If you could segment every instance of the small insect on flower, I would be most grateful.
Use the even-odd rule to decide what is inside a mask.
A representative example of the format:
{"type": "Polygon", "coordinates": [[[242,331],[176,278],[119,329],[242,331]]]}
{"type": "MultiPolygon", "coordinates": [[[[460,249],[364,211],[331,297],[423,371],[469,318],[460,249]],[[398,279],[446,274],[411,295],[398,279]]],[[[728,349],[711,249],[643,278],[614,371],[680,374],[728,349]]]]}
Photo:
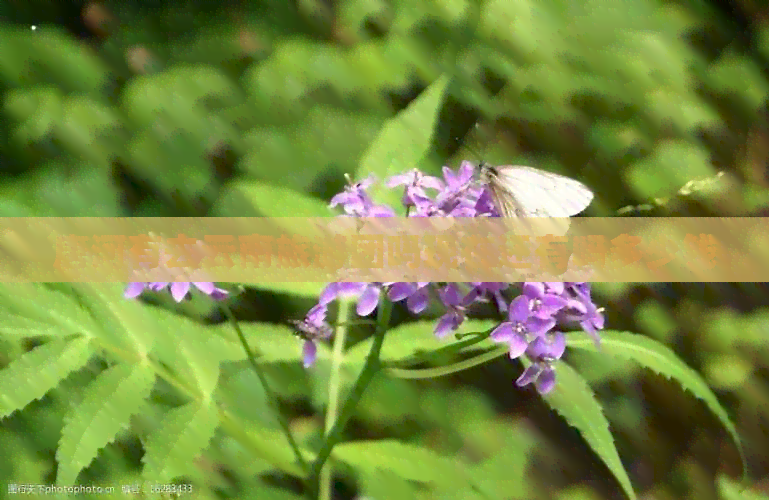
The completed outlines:
{"type": "Polygon", "coordinates": [[[573,216],[584,210],[591,202],[594,196],[592,191],[580,182],[567,177],[525,166],[492,166],[485,163],[480,163],[480,180],[487,188],[501,217],[543,217],[564,218],[573,216]]]}
{"type": "Polygon", "coordinates": [[[318,304],[309,311],[303,320],[288,320],[294,327],[296,335],[304,341],[303,348],[303,364],[305,368],[310,367],[315,361],[317,357],[317,348],[315,341],[319,339],[328,339],[332,334],[331,327],[326,323],[327,307],[324,305],[318,304]]]}

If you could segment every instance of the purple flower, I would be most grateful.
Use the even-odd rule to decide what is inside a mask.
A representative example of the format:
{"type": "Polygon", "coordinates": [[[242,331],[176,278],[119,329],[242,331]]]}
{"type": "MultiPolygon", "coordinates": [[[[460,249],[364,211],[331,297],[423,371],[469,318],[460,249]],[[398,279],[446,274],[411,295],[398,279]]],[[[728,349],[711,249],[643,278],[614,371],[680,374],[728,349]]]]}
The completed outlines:
{"type": "Polygon", "coordinates": [[[435,177],[426,175],[417,169],[415,169],[410,172],[392,177],[386,182],[386,186],[391,188],[405,184],[404,194],[402,201],[405,207],[416,206],[424,206],[431,203],[430,199],[427,195],[424,190],[428,188],[438,190],[444,189],[443,181],[435,177]]]}
{"type": "Polygon", "coordinates": [[[443,338],[449,333],[456,330],[464,321],[466,317],[466,307],[476,299],[468,296],[469,294],[463,297],[457,283],[448,283],[443,289],[438,291],[439,296],[447,311],[438,321],[434,330],[434,334],[439,338],[443,338]]]}
{"type": "Polygon", "coordinates": [[[579,323],[583,330],[593,337],[596,345],[600,345],[600,337],[598,330],[604,329],[605,319],[603,315],[604,308],[600,308],[592,301],[591,292],[591,288],[589,283],[568,283],[565,292],[569,298],[568,302],[569,307],[563,315],[563,321],[574,321],[579,323]]]}
{"type": "Polygon", "coordinates": [[[511,302],[508,312],[508,321],[504,322],[492,331],[490,337],[497,342],[506,342],[509,346],[509,353],[511,360],[523,355],[531,341],[542,336],[553,328],[557,322],[553,319],[541,319],[533,316],[530,307],[530,299],[522,294],[511,302]]]}
{"type": "Polygon", "coordinates": [[[388,297],[391,301],[396,302],[406,299],[408,310],[414,314],[419,314],[427,308],[429,301],[429,288],[430,282],[420,282],[416,283],[404,282],[398,282],[392,284],[388,293],[388,297]]]}
{"type": "Polygon", "coordinates": [[[436,204],[441,212],[446,216],[457,217],[477,217],[477,212],[476,207],[479,197],[483,191],[483,188],[473,185],[472,180],[475,168],[473,164],[465,161],[460,166],[456,174],[452,170],[447,167],[443,167],[443,174],[446,181],[446,187],[436,198],[436,204]]]}
{"type": "Polygon", "coordinates": [[[346,214],[358,217],[391,217],[395,216],[395,212],[389,207],[382,205],[376,205],[366,192],[366,189],[377,179],[372,175],[367,178],[359,182],[348,185],[343,192],[338,194],[333,197],[330,203],[331,208],[341,204],[346,214]]]}
{"type": "Polygon", "coordinates": [[[373,312],[377,307],[383,286],[391,284],[356,282],[332,282],[320,293],[319,304],[325,306],[334,300],[341,296],[346,297],[354,297],[358,298],[356,309],[359,316],[367,316],[373,312]]]}
{"type": "Polygon", "coordinates": [[[517,387],[523,387],[529,384],[534,383],[537,390],[540,394],[546,394],[554,388],[556,376],[555,378],[554,362],[561,358],[565,350],[566,344],[564,335],[560,332],[552,332],[541,337],[535,339],[528,346],[526,353],[533,363],[524,370],[523,374],[516,380],[517,387]]]}
{"type": "Polygon", "coordinates": [[[228,291],[217,287],[211,282],[132,282],[127,285],[124,293],[124,297],[129,299],[138,297],[145,289],[155,292],[163,290],[170,285],[170,292],[173,298],[177,303],[182,301],[190,291],[192,285],[201,292],[209,296],[215,300],[222,300],[228,296],[228,291]]]}
{"type": "Polygon", "coordinates": [[[458,169],[456,174],[449,168],[445,166],[441,169],[446,183],[446,188],[439,196],[438,201],[444,201],[454,195],[462,193],[469,188],[474,174],[475,167],[471,162],[463,161],[458,169]]]}
{"type": "Polygon", "coordinates": [[[506,303],[501,294],[501,292],[509,287],[510,283],[498,282],[472,282],[473,287],[468,295],[468,299],[472,298],[472,302],[477,298],[481,298],[487,295],[492,295],[496,302],[498,308],[500,312],[506,312],[508,308],[506,303]]]}
{"type": "Polygon", "coordinates": [[[550,292],[554,288],[548,288],[544,282],[526,282],[523,286],[523,293],[529,300],[529,306],[531,311],[534,316],[540,319],[547,319],[555,317],[556,313],[563,309],[569,304],[568,300],[558,294],[550,292]]]}
{"type": "Polygon", "coordinates": [[[295,326],[298,334],[304,339],[303,350],[303,364],[305,368],[310,367],[315,361],[317,357],[317,347],[315,343],[316,339],[326,339],[330,337],[332,333],[331,327],[326,323],[327,307],[322,305],[318,304],[309,311],[304,319],[300,321],[294,320],[289,321],[295,326]]]}
{"type": "Polygon", "coordinates": [[[489,216],[492,217],[500,217],[498,210],[488,189],[484,188],[478,196],[474,208],[477,217],[489,216]]]}

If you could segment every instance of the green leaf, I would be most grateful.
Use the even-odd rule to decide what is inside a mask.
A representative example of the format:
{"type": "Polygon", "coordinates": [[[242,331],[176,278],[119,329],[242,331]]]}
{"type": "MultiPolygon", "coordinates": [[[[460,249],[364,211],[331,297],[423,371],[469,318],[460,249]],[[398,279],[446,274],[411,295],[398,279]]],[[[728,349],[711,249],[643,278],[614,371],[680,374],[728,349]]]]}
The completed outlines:
{"type": "Polygon", "coordinates": [[[249,282],[244,284],[259,289],[268,290],[273,292],[292,295],[297,297],[308,298],[317,298],[328,283],[322,282],[249,282]]]}
{"type": "MultiPolygon", "coordinates": [[[[248,343],[260,362],[301,362],[302,341],[296,337],[293,330],[288,325],[278,325],[270,323],[241,323],[240,326],[248,343]]],[[[227,359],[231,361],[245,360],[246,356],[242,346],[231,324],[222,324],[208,327],[209,331],[225,341],[223,348],[226,352],[227,359]]],[[[319,344],[319,356],[326,353],[327,349],[321,349],[319,344]]]]}
{"type": "Polygon", "coordinates": [[[5,99],[5,111],[21,124],[16,128],[14,135],[23,146],[42,140],[46,136],[57,126],[62,117],[62,97],[61,92],[57,87],[43,86],[37,86],[31,89],[13,89],[9,91],[5,99]]]}
{"type": "Polygon", "coordinates": [[[89,338],[81,337],[69,341],[53,340],[26,353],[13,361],[0,371],[0,418],[6,417],[15,411],[23,408],[33,401],[41,398],[49,391],[55,387],[71,373],[83,367],[88,361],[93,352],[89,338]]]}
{"type": "Polygon", "coordinates": [[[353,467],[369,471],[384,470],[394,473],[404,479],[425,483],[433,483],[460,488],[468,485],[469,478],[466,472],[468,466],[458,460],[439,455],[431,450],[393,440],[382,440],[380,441],[355,441],[341,444],[334,448],[333,456],[353,467]]]}
{"type": "Polygon", "coordinates": [[[558,379],[555,388],[548,394],[543,397],[549,406],[564,418],[569,424],[577,429],[591,448],[607,466],[619,482],[628,497],[632,500],[636,499],[631,483],[618,455],[609,427],[609,423],[604,415],[601,407],[589,386],[577,372],[564,362],[560,361],[557,366],[558,379]]]}
{"type": "Polygon", "coordinates": [[[696,143],[680,139],[671,139],[658,142],[654,150],[653,154],[635,162],[624,172],[626,178],[640,196],[651,199],[656,197],[671,195],[671,185],[675,191],[691,180],[711,178],[717,174],[710,161],[710,152],[703,146],[696,143]]]}
{"type": "Polygon", "coordinates": [[[146,451],[142,461],[144,467],[142,475],[146,481],[166,483],[181,475],[194,466],[192,462],[208,445],[219,423],[219,410],[214,400],[208,399],[201,401],[194,401],[168,412],[159,425],[148,437],[144,445],[146,451]]]}
{"type": "Polygon", "coordinates": [[[227,347],[221,338],[211,336],[207,328],[194,321],[174,313],[157,308],[150,312],[156,333],[153,354],[172,370],[179,373],[182,380],[194,381],[199,391],[198,396],[204,399],[209,397],[216,387],[220,373],[219,365],[222,360],[229,359],[227,347]]]}
{"type": "Polygon", "coordinates": [[[310,217],[330,217],[334,215],[325,202],[321,200],[294,190],[251,180],[236,180],[227,185],[223,190],[214,211],[217,216],[242,216],[243,210],[254,216],[271,217],[274,224],[290,233],[296,233],[296,222],[293,218],[310,217]],[[236,210],[242,213],[236,215],[236,210]]]}
{"type": "Polygon", "coordinates": [[[155,324],[145,307],[136,300],[128,300],[123,297],[124,285],[116,283],[72,283],[73,290],[78,294],[80,299],[88,308],[100,327],[98,333],[101,342],[105,343],[115,350],[127,353],[133,353],[143,359],[152,349],[156,336],[155,324]]]}
{"type": "Polygon", "coordinates": [[[44,28],[34,32],[28,30],[29,55],[27,61],[27,68],[34,67],[48,79],[55,81],[57,85],[67,90],[77,93],[96,92],[102,90],[110,77],[110,71],[106,63],[97,55],[96,51],[84,49],[79,40],[68,33],[60,26],[49,25],[44,28]]]}
{"type": "Polygon", "coordinates": [[[52,290],[43,284],[37,283],[16,283],[12,284],[0,284],[0,305],[0,332],[21,337],[31,337],[37,335],[55,335],[82,334],[88,336],[94,336],[98,331],[98,327],[86,310],[79,305],[72,297],[64,293],[52,290]]]}
{"type": "Polygon", "coordinates": [[[56,482],[57,486],[69,486],[75,483],[80,472],[90,464],[100,450],[115,439],[119,431],[129,425],[131,416],[139,412],[149,396],[155,380],[155,373],[149,365],[141,363],[130,364],[126,363],[116,365],[99,374],[95,380],[85,388],[83,398],[80,404],[70,410],[65,418],[65,422],[56,455],[58,466],[56,482]]]}
{"type": "Polygon", "coordinates": [[[401,190],[389,190],[381,184],[387,177],[414,169],[429,150],[438,116],[449,81],[448,77],[444,75],[434,82],[416,99],[408,107],[386,123],[375,140],[369,147],[363,157],[357,177],[362,179],[374,173],[380,182],[371,187],[370,194],[379,202],[395,207],[401,204],[401,190]]]}
{"type": "MultiPolygon", "coordinates": [[[[769,495],[759,491],[752,491],[747,489],[746,486],[732,480],[727,476],[723,475],[719,475],[717,482],[721,500],[769,500],[769,495]]],[[[753,490],[757,490],[759,488],[754,486],[753,490]]]]}
{"type": "MultiPolygon", "coordinates": [[[[433,352],[451,345],[454,337],[439,339],[434,335],[433,331],[437,320],[429,321],[423,320],[405,324],[388,331],[386,335],[380,358],[385,363],[401,362],[423,353],[433,352]]],[[[362,364],[370,349],[373,338],[369,338],[357,344],[348,350],[345,356],[345,363],[353,365],[362,364]]],[[[488,330],[497,323],[491,320],[467,320],[457,333],[472,332],[482,332],[488,330]]],[[[468,350],[486,350],[498,345],[487,339],[469,347],[468,350]]]]}
{"type": "MultiPolygon", "coordinates": [[[[56,124],[57,138],[72,151],[77,153],[78,159],[85,158],[95,162],[107,162],[114,153],[113,148],[101,143],[98,139],[111,130],[123,125],[113,108],[99,101],[83,96],[72,96],[65,99],[62,105],[62,115],[68,117],[56,124]]],[[[110,171],[106,167],[104,171],[110,171]]]]}
{"type": "MultiPolygon", "coordinates": [[[[601,331],[601,352],[630,359],[651,370],[668,378],[675,379],[686,389],[692,392],[694,396],[703,401],[722,423],[732,438],[740,455],[743,466],[743,473],[747,474],[745,455],[736,428],[714,394],[699,374],[688,366],[667,347],[648,337],[627,332],[608,331],[601,331]]],[[[597,350],[593,341],[586,333],[573,333],[567,336],[569,347],[595,351],[597,350]]]]}
{"type": "Polygon", "coordinates": [[[219,98],[230,99],[239,93],[232,81],[214,66],[202,64],[180,64],[171,69],[161,73],[139,76],[131,80],[125,87],[121,96],[121,104],[127,116],[139,124],[151,126],[158,115],[162,113],[170,117],[172,122],[182,126],[191,119],[199,117],[198,102],[205,98],[219,98]]]}
{"type": "Polygon", "coordinates": [[[299,495],[288,490],[277,488],[263,484],[260,484],[253,489],[249,489],[249,494],[254,496],[249,498],[257,498],[260,500],[302,500],[307,497],[299,495]]]}
{"type": "Polygon", "coordinates": [[[417,493],[418,485],[400,477],[400,476],[389,471],[388,470],[361,470],[357,471],[362,491],[367,496],[364,498],[396,498],[400,499],[413,498],[418,498],[416,494],[417,493]]]}
{"type": "Polygon", "coordinates": [[[513,498],[521,499],[539,497],[533,494],[534,485],[526,478],[526,469],[537,442],[531,430],[521,422],[511,423],[505,420],[490,420],[484,421],[479,419],[474,421],[468,420],[466,425],[481,429],[476,432],[483,432],[487,439],[497,447],[496,453],[471,468],[475,482],[474,488],[483,493],[488,498],[505,498],[515,491],[513,498]]]}

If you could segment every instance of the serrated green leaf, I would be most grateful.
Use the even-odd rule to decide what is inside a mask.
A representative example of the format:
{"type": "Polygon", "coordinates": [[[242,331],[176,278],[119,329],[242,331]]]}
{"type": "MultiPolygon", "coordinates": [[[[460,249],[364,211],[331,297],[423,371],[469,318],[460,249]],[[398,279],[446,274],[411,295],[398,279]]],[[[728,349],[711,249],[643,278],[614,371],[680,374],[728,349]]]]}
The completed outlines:
{"type": "Polygon", "coordinates": [[[91,463],[99,451],[116,438],[118,432],[129,424],[131,416],[139,412],[149,396],[155,380],[155,374],[151,367],[143,363],[125,364],[116,365],[99,374],[95,380],[85,388],[82,402],[68,412],[56,455],[58,465],[56,482],[57,486],[69,486],[75,483],[80,472],[91,463]]]}
{"type": "MultiPolygon", "coordinates": [[[[442,339],[436,338],[433,332],[437,320],[431,321],[421,320],[405,324],[387,331],[380,358],[384,362],[389,363],[403,361],[421,353],[427,353],[444,348],[452,343],[453,337],[442,339]]],[[[374,339],[370,338],[357,344],[348,350],[345,356],[345,363],[352,365],[363,364],[374,339]]],[[[474,332],[483,332],[488,330],[496,324],[493,320],[467,320],[457,333],[474,332]]],[[[487,339],[468,348],[470,350],[485,350],[498,345],[487,339]]]]}
{"type": "Polygon", "coordinates": [[[23,408],[33,401],[41,398],[71,373],[83,367],[88,361],[93,352],[89,337],[80,337],[75,339],[67,341],[56,339],[42,345],[16,359],[0,371],[0,418],[6,417],[15,411],[23,408]]]}
{"type": "MultiPolygon", "coordinates": [[[[745,474],[747,473],[745,455],[736,428],[714,394],[699,374],[687,365],[667,347],[648,337],[627,332],[620,332],[607,330],[601,332],[601,351],[613,355],[631,359],[641,365],[669,378],[674,379],[681,384],[683,388],[692,392],[694,396],[703,401],[722,423],[735,443],[741,458],[745,474]]],[[[585,333],[571,333],[567,338],[568,347],[596,351],[594,341],[585,333]]]]}
{"type": "Polygon", "coordinates": [[[72,283],[73,290],[80,295],[82,302],[87,305],[92,315],[100,326],[98,333],[100,341],[124,352],[134,353],[141,358],[145,358],[151,350],[155,341],[155,325],[147,310],[137,301],[123,298],[125,285],[116,283],[72,283]]]}
{"type": "Polygon", "coordinates": [[[355,468],[373,471],[379,469],[392,472],[404,479],[425,483],[439,483],[443,486],[461,488],[468,485],[467,465],[457,460],[442,456],[428,449],[392,440],[382,440],[378,441],[357,441],[340,444],[334,448],[333,456],[355,468]]]}
{"type": "Polygon", "coordinates": [[[392,207],[399,207],[402,193],[398,190],[389,190],[381,184],[387,177],[414,169],[429,150],[438,116],[449,81],[448,77],[444,75],[434,82],[415,100],[404,110],[386,123],[374,141],[369,147],[363,157],[360,168],[356,175],[360,180],[372,174],[376,175],[380,182],[371,187],[370,193],[378,202],[387,204],[392,207]]]}
{"type": "Polygon", "coordinates": [[[155,347],[151,353],[172,370],[181,373],[183,379],[195,382],[202,398],[206,399],[212,394],[216,387],[220,373],[219,366],[222,359],[229,359],[228,348],[220,338],[211,336],[209,331],[202,325],[184,317],[162,309],[155,309],[149,312],[155,326],[155,347]]]}
{"type": "Polygon", "coordinates": [[[560,361],[557,366],[557,382],[555,388],[548,394],[543,397],[549,406],[564,418],[568,424],[577,429],[593,451],[601,458],[618,481],[629,498],[635,500],[636,497],[629,478],[619,457],[609,428],[609,424],[602,410],[591,389],[581,376],[565,362],[560,361]]]}
{"type": "Polygon", "coordinates": [[[166,483],[183,474],[189,469],[193,467],[192,461],[205,449],[212,438],[219,423],[219,410],[212,398],[200,401],[193,401],[181,407],[172,410],[166,414],[160,424],[148,437],[144,445],[146,451],[142,461],[144,465],[142,475],[145,480],[155,482],[166,483]]]}
{"type": "MultiPolygon", "coordinates": [[[[288,325],[278,325],[270,323],[241,323],[240,326],[248,343],[260,362],[299,362],[301,359],[302,341],[296,337],[295,333],[288,325]]],[[[231,361],[237,361],[246,359],[245,352],[230,323],[208,327],[212,335],[216,335],[226,341],[226,351],[227,359],[231,361]]],[[[328,349],[321,349],[319,344],[319,356],[328,349]]]]}
{"type": "Polygon", "coordinates": [[[53,335],[82,334],[90,337],[95,335],[98,329],[89,313],[72,298],[64,293],[52,290],[41,283],[15,283],[13,284],[0,284],[0,303],[2,307],[0,311],[0,332],[11,335],[26,337],[38,335],[53,335]]]}

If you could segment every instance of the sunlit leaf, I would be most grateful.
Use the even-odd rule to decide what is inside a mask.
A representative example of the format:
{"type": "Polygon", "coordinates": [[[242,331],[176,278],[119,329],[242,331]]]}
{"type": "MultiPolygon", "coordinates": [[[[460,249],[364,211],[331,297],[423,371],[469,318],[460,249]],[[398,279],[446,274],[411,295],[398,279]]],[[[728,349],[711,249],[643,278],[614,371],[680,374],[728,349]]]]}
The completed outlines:
{"type": "Polygon", "coordinates": [[[543,397],[547,404],[565,419],[569,425],[577,429],[590,447],[601,459],[605,463],[622,487],[629,499],[635,500],[636,496],[627,473],[617,452],[608,422],[599,403],[596,399],[591,389],[585,381],[573,368],[561,361],[557,367],[557,382],[555,387],[550,393],[543,397]]]}
{"type": "MultiPolygon", "coordinates": [[[[743,449],[736,428],[715,395],[698,373],[687,365],[667,347],[651,338],[627,332],[609,331],[601,331],[601,353],[628,358],[657,373],[677,381],[683,388],[692,392],[695,397],[702,400],[717,417],[728,431],[738,449],[743,467],[747,467],[743,449]]],[[[585,333],[572,333],[568,337],[568,347],[596,351],[596,346],[592,339],[585,333]]]]}

